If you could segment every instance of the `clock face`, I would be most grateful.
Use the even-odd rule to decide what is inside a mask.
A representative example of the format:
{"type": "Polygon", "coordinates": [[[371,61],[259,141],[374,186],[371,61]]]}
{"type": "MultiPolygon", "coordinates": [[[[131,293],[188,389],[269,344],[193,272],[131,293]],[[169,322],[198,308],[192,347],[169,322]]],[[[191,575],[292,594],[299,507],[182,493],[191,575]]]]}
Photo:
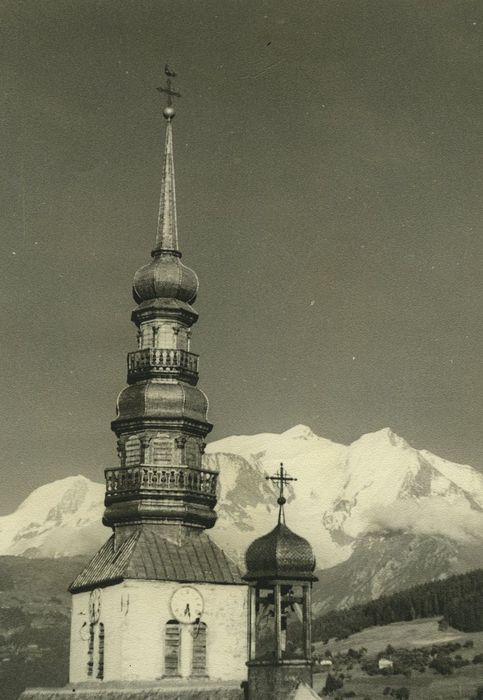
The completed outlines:
{"type": "Polygon", "coordinates": [[[204,607],[203,599],[200,593],[194,588],[190,586],[183,586],[175,591],[171,600],[171,609],[173,615],[179,622],[188,624],[196,622],[202,615],[204,607]]]}
{"type": "Polygon", "coordinates": [[[101,600],[101,589],[98,588],[91,591],[89,598],[89,618],[90,622],[94,624],[98,622],[100,616],[101,600]]]}

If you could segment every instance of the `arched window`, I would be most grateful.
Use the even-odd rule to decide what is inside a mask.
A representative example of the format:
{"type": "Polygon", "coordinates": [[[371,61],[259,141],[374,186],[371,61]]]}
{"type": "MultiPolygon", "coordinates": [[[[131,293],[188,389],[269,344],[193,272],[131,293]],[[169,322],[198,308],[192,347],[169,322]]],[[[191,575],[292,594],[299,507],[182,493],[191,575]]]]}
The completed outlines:
{"type": "Polygon", "coordinates": [[[200,467],[201,454],[199,448],[199,444],[197,440],[193,438],[188,438],[186,442],[185,451],[185,463],[192,467],[200,467]]]}
{"type": "Polygon", "coordinates": [[[172,325],[168,324],[160,324],[159,328],[156,347],[161,348],[175,348],[176,346],[174,330],[172,325]]]}
{"type": "Polygon", "coordinates": [[[192,675],[197,676],[207,676],[206,663],[207,655],[206,651],[207,635],[207,628],[206,624],[202,622],[194,623],[192,628],[193,640],[193,650],[192,675]]]}
{"type": "Polygon", "coordinates": [[[93,676],[94,654],[95,629],[95,624],[91,622],[89,629],[88,648],[87,671],[87,676],[93,676]]]}
{"type": "Polygon", "coordinates": [[[104,657],[105,635],[104,624],[100,622],[99,626],[98,643],[98,655],[97,674],[97,678],[101,680],[104,678],[104,657]]]}
{"type": "Polygon", "coordinates": [[[125,448],[125,466],[135,466],[140,464],[141,458],[141,444],[139,438],[136,436],[132,436],[126,441],[125,448]]]}
{"type": "Polygon", "coordinates": [[[150,447],[151,464],[158,466],[171,466],[173,463],[173,447],[172,440],[170,440],[168,435],[158,434],[151,440],[150,447]]]}
{"type": "Polygon", "coordinates": [[[179,622],[175,620],[171,620],[166,623],[165,630],[164,676],[179,676],[180,645],[181,641],[181,631],[179,622]]]}

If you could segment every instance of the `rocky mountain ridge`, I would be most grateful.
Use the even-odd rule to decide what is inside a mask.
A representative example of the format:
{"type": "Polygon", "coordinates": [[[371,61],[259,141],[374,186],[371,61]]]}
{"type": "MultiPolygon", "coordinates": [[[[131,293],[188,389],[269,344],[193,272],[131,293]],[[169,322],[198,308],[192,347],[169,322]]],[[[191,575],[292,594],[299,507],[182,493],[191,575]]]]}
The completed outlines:
{"type": "MultiPolygon", "coordinates": [[[[471,466],[452,463],[424,450],[417,450],[388,428],[364,435],[347,447],[316,435],[306,426],[298,425],[283,433],[228,437],[210,444],[205,455],[205,466],[219,470],[218,521],[211,534],[214,540],[242,564],[244,550],[254,538],[272,529],[276,521],[276,498],[273,484],[264,477],[275,472],[280,462],[299,480],[288,487],[287,524],[312,543],[322,573],[320,590],[330,588],[318,599],[322,610],[328,605],[346,605],[425,580],[483,565],[483,475],[471,466]]],[[[0,554],[33,557],[53,557],[89,555],[108,537],[110,531],[101,524],[104,487],[79,475],[47,484],[35,490],[14,513],[0,518],[0,554]]]]}

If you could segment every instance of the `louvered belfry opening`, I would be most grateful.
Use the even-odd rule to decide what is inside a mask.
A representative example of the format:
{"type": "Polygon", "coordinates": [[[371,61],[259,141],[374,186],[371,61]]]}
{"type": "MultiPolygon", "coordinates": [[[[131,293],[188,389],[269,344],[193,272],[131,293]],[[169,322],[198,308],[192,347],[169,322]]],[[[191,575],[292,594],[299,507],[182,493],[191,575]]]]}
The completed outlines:
{"type": "Polygon", "coordinates": [[[104,661],[105,639],[105,629],[103,623],[99,623],[98,639],[97,672],[96,678],[103,681],[104,675],[104,661]]]}
{"type": "Polygon", "coordinates": [[[180,667],[181,633],[181,626],[177,620],[169,620],[165,626],[165,643],[164,666],[164,675],[170,677],[175,677],[180,675],[180,667]]]}
{"type": "Polygon", "coordinates": [[[192,674],[194,676],[207,676],[207,625],[201,621],[193,626],[192,630],[193,640],[192,674]]]}
{"type": "Polygon", "coordinates": [[[88,646],[87,669],[87,674],[90,678],[93,674],[94,664],[94,655],[95,633],[95,624],[90,622],[89,629],[88,646]]]}

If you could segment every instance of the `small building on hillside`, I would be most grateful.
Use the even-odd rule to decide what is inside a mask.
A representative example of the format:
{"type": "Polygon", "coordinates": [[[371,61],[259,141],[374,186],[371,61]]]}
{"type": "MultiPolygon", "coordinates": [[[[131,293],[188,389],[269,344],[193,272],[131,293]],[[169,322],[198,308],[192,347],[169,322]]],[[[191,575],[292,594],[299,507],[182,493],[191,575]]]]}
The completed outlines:
{"type": "Polygon", "coordinates": [[[389,659],[383,657],[378,660],[378,666],[379,670],[392,670],[394,665],[393,661],[389,659]]]}

